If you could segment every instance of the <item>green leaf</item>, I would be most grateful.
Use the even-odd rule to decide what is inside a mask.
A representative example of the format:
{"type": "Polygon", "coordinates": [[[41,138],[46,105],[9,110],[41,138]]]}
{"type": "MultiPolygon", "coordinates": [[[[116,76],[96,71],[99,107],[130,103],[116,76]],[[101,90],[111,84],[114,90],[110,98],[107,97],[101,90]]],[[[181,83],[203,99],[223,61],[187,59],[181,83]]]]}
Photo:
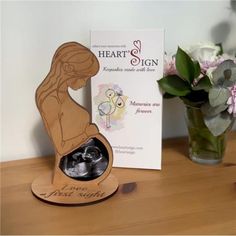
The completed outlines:
{"type": "Polygon", "coordinates": [[[208,93],[203,90],[195,91],[192,90],[191,93],[187,94],[184,98],[191,102],[191,103],[196,104],[202,104],[208,101],[208,93]]]}
{"type": "Polygon", "coordinates": [[[178,48],[176,56],[176,68],[181,78],[182,78],[191,84],[193,81],[195,73],[195,68],[194,64],[192,60],[186,52],[184,51],[179,47],[178,48]]]}
{"type": "Polygon", "coordinates": [[[223,50],[222,43],[218,43],[214,45],[221,47],[220,48],[220,50],[218,54],[216,55],[222,55],[223,54],[223,50]]]}
{"type": "Polygon", "coordinates": [[[222,85],[226,79],[225,77],[229,76],[229,72],[231,71],[231,76],[230,80],[235,81],[236,81],[235,74],[236,64],[231,60],[226,60],[223,62],[213,71],[212,76],[213,76],[212,80],[213,84],[218,85],[222,85]]]}
{"type": "Polygon", "coordinates": [[[225,109],[229,106],[226,104],[222,104],[218,106],[214,107],[211,106],[209,102],[204,103],[201,107],[201,110],[203,114],[209,117],[214,116],[220,113],[225,110],[227,110],[225,109]]]}
{"type": "Polygon", "coordinates": [[[225,104],[230,96],[230,92],[227,88],[217,87],[216,86],[212,88],[209,91],[209,101],[211,106],[214,107],[218,106],[222,104],[225,104]]]}
{"type": "Polygon", "coordinates": [[[189,99],[185,97],[180,97],[180,98],[184,103],[185,105],[193,107],[197,107],[200,108],[203,103],[202,101],[192,101],[189,99]]]}
{"type": "Polygon", "coordinates": [[[231,76],[230,81],[235,82],[236,82],[236,67],[232,67],[234,68],[231,68],[231,76]]]}
{"type": "Polygon", "coordinates": [[[178,96],[184,96],[191,92],[191,88],[186,81],[182,80],[181,78],[176,75],[169,75],[159,80],[158,83],[161,88],[164,92],[166,92],[171,95],[178,96]]]}
{"type": "Polygon", "coordinates": [[[222,87],[224,88],[228,88],[234,86],[235,82],[234,82],[230,80],[227,80],[223,82],[222,87]]]}
{"type": "Polygon", "coordinates": [[[225,111],[221,113],[216,115],[217,116],[209,117],[204,117],[204,121],[206,125],[211,132],[214,136],[217,136],[221,134],[227,130],[230,126],[233,121],[233,117],[226,111],[225,111]]]}
{"type": "MultiPolygon", "coordinates": [[[[228,80],[226,79],[223,80],[222,87],[226,88],[234,86],[236,83],[236,68],[231,68],[230,73],[230,78],[228,80]]],[[[227,75],[227,72],[226,73],[227,75]]]]}
{"type": "Polygon", "coordinates": [[[197,61],[193,61],[194,69],[194,78],[198,78],[200,74],[201,71],[199,62],[197,61]]]}
{"type": "Polygon", "coordinates": [[[197,84],[197,85],[192,88],[194,90],[205,90],[207,93],[212,86],[211,82],[208,76],[206,74],[205,76],[201,78],[197,84]]]}

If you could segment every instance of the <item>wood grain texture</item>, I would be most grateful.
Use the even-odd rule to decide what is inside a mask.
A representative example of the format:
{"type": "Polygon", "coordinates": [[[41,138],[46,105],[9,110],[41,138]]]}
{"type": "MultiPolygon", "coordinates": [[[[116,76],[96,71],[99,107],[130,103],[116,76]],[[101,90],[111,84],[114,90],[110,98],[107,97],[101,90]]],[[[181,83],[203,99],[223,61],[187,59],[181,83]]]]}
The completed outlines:
{"type": "Polygon", "coordinates": [[[230,136],[223,164],[212,166],[199,165],[192,162],[186,157],[187,149],[187,138],[180,138],[163,141],[163,162],[161,171],[113,168],[112,172],[118,179],[121,184],[117,194],[105,201],[93,205],[68,207],[45,204],[34,197],[31,193],[30,186],[32,181],[41,173],[45,173],[53,167],[53,157],[46,157],[1,163],[2,183],[1,187],[2,195],[2,201],[1,234],[8,234],[134,234],[236,234],[236,133],[232,132],[230,136]]]}
{"type": "Polygon", "coordinates": [[[54,170],[46,174],[41,175],[33,181],[32,190],[35,196],[48,202],[67,204],[85,203],[97,201],[106,198],[114,193],[118,187],[118,183],[114,176],[109,176],[113,162],[113,155],[111,146],[104,136],[100,133],[97,126],[91,122],[91,116],[84,108],[73,100],[69,94],[68,87],[77,90],[85,86],[87,81],[99,72],[99,63],[95,55],[86,47],[76,42],[68,42],[60,46],[56,51],[53,57],[50,70],[46,77],[36,90],[36,103],[47,132],[53,143],[55,152],[55,161],[54,170]],[[98,174],[92,179],[88,180],[75,178],[74,173],[69,176],[67,171],[69,166],[74,172],[80,168],[86,171],[87,167],[91,169],[95,167],[103,161],[105,170],[101,170],[101,164],[98,174]],[[97,154],[97,160],[94,160],[94,150],[99,150],[99,144],[102,148],[101,155],[97,154]],[[93,147],[93,154],[87,154],[87,149],[93,147]],[[94,142],[93,146],[87,146],[90,141],[94,142]],[[65,169],[60,168],[61,165],[65,169]]]}
{"type": "Polygon", "coordinates": [[[44,123],[46,130],[54,145],[57,157],[63,156],[78,148],[90,138],[99,133],[99,131],[96,125],[91,123],[91,118],[88,112],[71,98],[68,91],[69,86],[72,90],[77,90],[85,86],[87,82],[92,76],[96,75],[99,69],[99,63],[96,57],[89,49],[78,43],[74,42],[68,42],[60,46],[56,51],[53,57],[50,70],[46,77],[36,90],[36,103],[44,123]]]}

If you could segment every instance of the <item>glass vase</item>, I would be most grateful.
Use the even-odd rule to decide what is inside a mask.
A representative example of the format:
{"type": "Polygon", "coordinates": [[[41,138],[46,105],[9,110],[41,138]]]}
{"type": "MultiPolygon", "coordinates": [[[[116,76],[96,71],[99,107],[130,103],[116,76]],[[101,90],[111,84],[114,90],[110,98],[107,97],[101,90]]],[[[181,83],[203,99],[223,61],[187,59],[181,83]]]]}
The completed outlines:
{"type": "Polygon", "coordinates": [[[214,136],[207,127],[204,122],[203,115],[200,108],[190,106],[186,106],[186,113],[185,117],[188,130],[189,144],[189,156],[192,161],[202,164],[217,164],[222,162],[226,146],[227,131],[218,136],[214,136]]]}

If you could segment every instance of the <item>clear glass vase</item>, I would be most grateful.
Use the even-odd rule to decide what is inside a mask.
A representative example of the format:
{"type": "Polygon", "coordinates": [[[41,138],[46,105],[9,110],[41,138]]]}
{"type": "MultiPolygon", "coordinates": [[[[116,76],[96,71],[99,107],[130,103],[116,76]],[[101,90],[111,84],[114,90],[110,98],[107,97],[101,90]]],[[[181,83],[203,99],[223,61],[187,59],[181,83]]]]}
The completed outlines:
{"type": "Polygon", "coordinates": [[[189,156],[192,161],[202,164],[217,164],[222,162],[226,146],[227,131],[222,134],[218,136],[214,136],[207,127],[204,122],[203,115],[200,109],[195,107],[190,106],[186,106],[186,113],[185,117],[188,130],[189,144],[189,156]]]}

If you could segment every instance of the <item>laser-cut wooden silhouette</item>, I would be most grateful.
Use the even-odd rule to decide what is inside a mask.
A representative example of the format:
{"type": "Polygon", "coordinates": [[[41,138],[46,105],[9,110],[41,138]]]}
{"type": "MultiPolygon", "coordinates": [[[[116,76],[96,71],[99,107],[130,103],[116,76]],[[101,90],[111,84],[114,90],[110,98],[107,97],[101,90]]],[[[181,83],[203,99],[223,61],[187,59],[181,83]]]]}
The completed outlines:
{"type": "Polygon", "coordinates": [[[113,161],[113,156],[111,146],[104,136],[100,133],[96,125],[91,123],[91,119],[88,112],[71,98],[68,91],[68,87],[76,90],[85,86],[88,80],[99,72],[99,63],[95,55],[89,49],[78,43],[74,42],[70,42],[62,45],[58,48],[54,55],[49,73],[36,91],[36,103],[41,115],[47,131],[54,145],[55,153],[55,164],[54,171],[40,177],[33,182],[32,187],[33,193],[38,197],[46,201],[64,204],[79,204],[98,201],[107,197],[115,192],[118,187],[118,183],[115,177],[110,174],[113,161]]]}

